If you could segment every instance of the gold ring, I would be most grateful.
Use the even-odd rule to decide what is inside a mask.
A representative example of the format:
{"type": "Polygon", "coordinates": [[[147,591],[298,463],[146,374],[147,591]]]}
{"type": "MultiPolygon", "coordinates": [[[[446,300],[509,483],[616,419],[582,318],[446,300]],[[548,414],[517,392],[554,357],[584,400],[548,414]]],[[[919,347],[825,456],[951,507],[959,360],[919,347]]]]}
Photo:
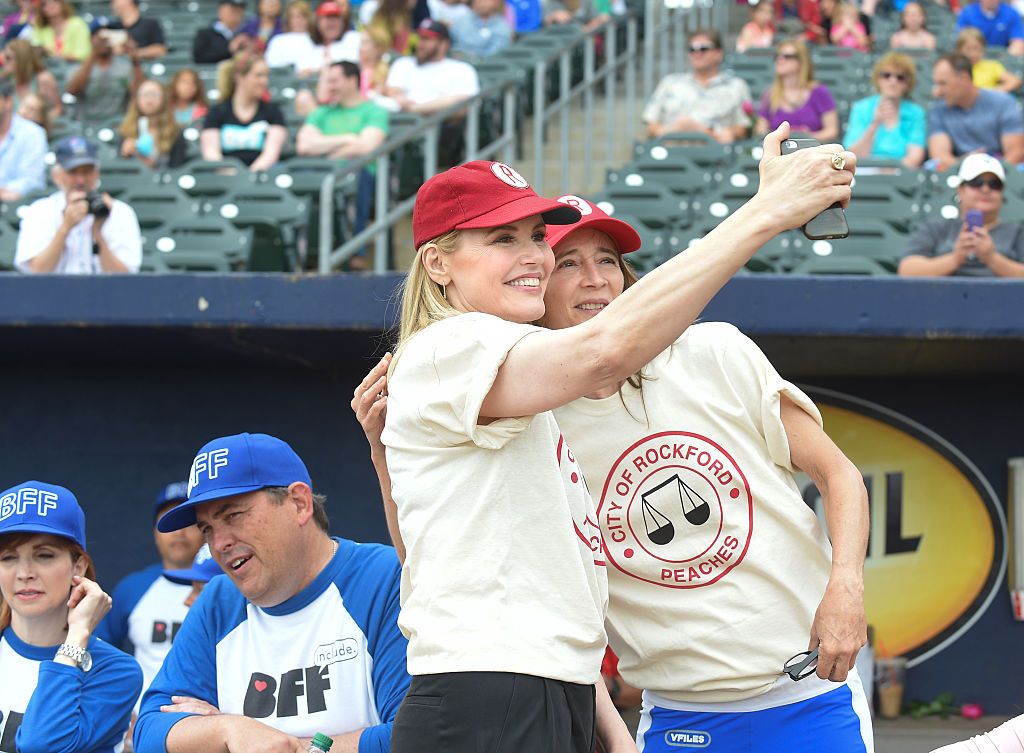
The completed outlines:
{"type": "Polygon", "coordinates": [[[840,153],[834,153],[831,158],[831,164],[834,169],[840,171],[844,169],[846,164],[845,157],[840,153]]]}

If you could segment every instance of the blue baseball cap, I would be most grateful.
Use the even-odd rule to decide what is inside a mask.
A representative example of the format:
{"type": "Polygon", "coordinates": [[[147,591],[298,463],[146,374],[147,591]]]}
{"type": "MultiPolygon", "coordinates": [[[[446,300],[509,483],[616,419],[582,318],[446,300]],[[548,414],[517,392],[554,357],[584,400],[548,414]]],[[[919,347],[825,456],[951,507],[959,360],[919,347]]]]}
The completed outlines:
{"type": "Polygon", "coordinates": [[[161,509],[172,503],[178,504],[187,500],[188,496],[188,487],[186,481],[180,481],[167,484],[160,489],[155,498],[153,508],[154,520],[161,509]]]}
{"type": "Polygon", "coordinates": [[[191,568],[181,570],[167,569],[162,571],[163,575],[175,581],[192,582],[201,582],[206,583],[214,577],[224,572],[212,555],[208,544],[204,544],[197,553],[191,568]]]}
{"type": "Polygon", "coordinates": [[[286,487],[295,482],[303,482],[311,486],[311,479],[304,463],[287,443],[270,435],[243,433],[213,440],[202,447],[195,457],[191,469],[187,489],[187,500],[163,515],[157,522],[157,531],[170,532],[196,524],[195,507],[202,503],[255,491],[268,487],[286,487]]]}
{"type": "Polygon", "coordinates": [[[54,154],[59,166],[65,170],[72,170],[83,165],[98,165],[99,161],[97,147],[82,136],[70,136],[61,140],[54,149],[54,154]]]}
{"type": "Polygon", "coordinates": [[[12,533],[37,533],[54,535],[70,539],[85,549],[85,516],[74,494],[66,488],[37,481],[27,481],[0,494],[0,535],[12,533]]]}

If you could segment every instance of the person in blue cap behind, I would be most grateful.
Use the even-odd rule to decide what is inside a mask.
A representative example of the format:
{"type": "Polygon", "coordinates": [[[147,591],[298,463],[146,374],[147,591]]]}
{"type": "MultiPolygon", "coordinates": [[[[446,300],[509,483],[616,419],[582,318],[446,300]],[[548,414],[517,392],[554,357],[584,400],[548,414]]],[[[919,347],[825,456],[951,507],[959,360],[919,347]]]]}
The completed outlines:
{"type": "Polygon", "coordinates": [[[187,481],[168,483],[160,489],[153,504],[152,514],[154,543],[160,556],[160,561],[128,575],[119,582],[112,592],[113,607],[97,628],[96,635],[109,643],[133,654],[143,671],[145,689],[156,675],[188,611],[184,602],[191,589],[190,583],[163,578],[162,570],[189,568],[202,543],[202,536],[194,526],[169,533],[161,533],[156,528],[156,522],[163,514],[187,499],[187,481]]]}
{"type": "Polygon", "coordinates": [[[214,559],[229,577],[214,577],[193,605],[153,683],[143,697],[133,735],[136,753],[251,753],[255,750],[303,751],[317,731],[335,738],[334,750],[385,753],[390,750],[392,722],[410,683],[405,664],[407,643],[398,628],[400,567],[394,548],[330,537],[324,495],[314,493],[307,467],[288,444],[267,434],[243,434],[218,438],[203,446],[192,463],[186,501],[162,515],[156,526],[165,532],[196,526],[203,535],[214,559]]]}
{"type": "Polygon", "coordinates": [[[85,549],[85,516],[74,495],[67,488],[29,480],[0,494],[0,745],[0,750],[22,753],[97,753],[114,751],[129,723],[132,705],[141,688],[142,673],[134,659],[92,635],[96,626],[111,605],[110,597],[96,584],[93,563],[85,549]]]}
{"type": "Polygon", "coordinates": [[[208,544],[203,544],[197,553],[191,567],[177,570],[168,569],[163,571],[163,575],[167,578],[178,583],[186,583],[190,585],[190,590],[183,603],[186,608],[190,608],[194,603],[206,585],[213,577],[223,574],[223,570],[212,555],[208,544]]]}

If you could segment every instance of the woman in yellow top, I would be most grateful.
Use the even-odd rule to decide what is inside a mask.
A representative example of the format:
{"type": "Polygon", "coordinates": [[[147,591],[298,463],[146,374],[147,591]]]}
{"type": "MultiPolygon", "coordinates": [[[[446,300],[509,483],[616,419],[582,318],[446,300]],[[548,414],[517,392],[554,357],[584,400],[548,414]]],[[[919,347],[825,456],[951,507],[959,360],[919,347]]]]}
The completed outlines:
{"type": "Polygon", "coordinates": [[[955,51],[967,57],[973,65],[972,76],[974,84],[980,88],[1000,90],[1006,92],[1013,92],[1020,88],[1022,81],[1020,77],[1010,73],[998,60],[983,59],[986,49],[987,42],[985,37],[979,29],[972,27],[967,27],[961,31],[957,39],[955,51]]]}
{"type": "Polygon", "coordinates": [[[40,12],[33,23],[31,41],[33,45],[42,47],[48,56],[57,57],[65,60],[79,62],[88,58],[91,53],[91,36],[89,27],[83,19],[75,13],[73,6],[66,0],[42,0],[40,12]]]}

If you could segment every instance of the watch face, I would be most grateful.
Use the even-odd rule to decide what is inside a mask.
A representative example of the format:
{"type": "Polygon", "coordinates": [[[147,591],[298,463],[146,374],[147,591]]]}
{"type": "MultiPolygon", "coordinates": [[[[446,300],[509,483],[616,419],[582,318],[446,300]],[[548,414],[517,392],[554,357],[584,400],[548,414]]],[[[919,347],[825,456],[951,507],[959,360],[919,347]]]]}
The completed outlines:
{"type": "Polygon", "coordinates": [[[86,672],[90,671],[92,664],[92,658],[90,653],[86,649],[82,653],[82,658],[80,662],[80,666],[83,671],[86,672]]]}

